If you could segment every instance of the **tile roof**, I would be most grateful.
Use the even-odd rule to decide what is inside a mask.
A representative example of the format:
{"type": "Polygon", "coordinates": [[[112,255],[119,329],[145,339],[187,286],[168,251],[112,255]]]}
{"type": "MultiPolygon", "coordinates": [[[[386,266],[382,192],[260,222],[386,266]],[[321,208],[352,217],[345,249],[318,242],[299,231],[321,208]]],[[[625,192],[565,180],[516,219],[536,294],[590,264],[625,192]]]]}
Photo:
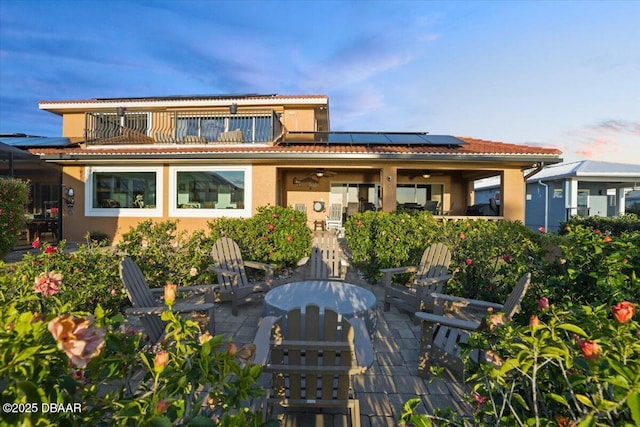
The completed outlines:
{"type": "Polygon", "coordinates": [[[381,145],[336,144],[297,144],[268,146],[248,144],[228,145],[209,144],[205,145],[177,145],[161,144],[147,145],[72,147],[61,149],[35,148],[30,152],[41,155],[54,155],[61,154],[85,156],[89,157],[109,155],[127,157],[158,155],[158,156],[187,155],[195,156],[204,155],[256,154],[289,155],[296,154],[337,155],[381,155],[398,156],[415,155],[429,157],[430,155],[438,157],[445,156],[462,156],[466,157],[481,156],[548,156],[552,158],[559,156],[562,152],[555,148],[538,147],[481,140],[465,137],[457,137],[465,143],[458,146],[428,145],[414,145],[410,146],[397,144],[381,145]]]}

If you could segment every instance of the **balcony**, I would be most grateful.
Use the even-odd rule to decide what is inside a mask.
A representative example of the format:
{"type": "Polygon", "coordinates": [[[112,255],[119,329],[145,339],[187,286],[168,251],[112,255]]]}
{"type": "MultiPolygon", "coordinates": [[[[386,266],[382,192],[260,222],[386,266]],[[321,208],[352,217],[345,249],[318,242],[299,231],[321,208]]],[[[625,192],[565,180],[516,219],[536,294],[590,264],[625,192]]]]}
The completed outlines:
{"type": "Polygon", "coordinates": [[[195,111],[126,111],[120,110],[116,112],[93,112],[85,114],[85,141],[91,145],[132,144],[270,144],[280,138],[284,131],[279,115],[274,110],[243,111],[233,114],[229,112],[195,111]]]}

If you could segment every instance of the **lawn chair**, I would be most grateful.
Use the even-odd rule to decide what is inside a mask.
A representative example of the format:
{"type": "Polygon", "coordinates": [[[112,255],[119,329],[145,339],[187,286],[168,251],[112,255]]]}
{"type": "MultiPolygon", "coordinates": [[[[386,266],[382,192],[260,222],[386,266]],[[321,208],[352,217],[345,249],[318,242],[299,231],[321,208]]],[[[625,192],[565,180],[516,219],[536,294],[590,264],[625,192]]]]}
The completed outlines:
{"type": "MultiPolygon", "coordinates": [[[[429,365],[435,362],[444,363],[456,373],[461,375],[464,367],[463,362],[460,358],[460,343],[466,343],[470,333],[479,329],[484,322],[442,316],[438,314],[416,312],[415,316],[421,321],[421,340],[419,353],[418,376],[427,377],[429,373],[429,365]]],[[[526,272],[520,279],[508,297],[504,305],[483,301],[441,294],[432,294],[434,304],[439,312],[443,313],[442,306],[445,302],[456,303],[472,308],[485,310],[491,308],[495,312],[490,316],[498,316],[501,322],[510,321],[515,314],[520,310],[520,304],[529,286],[531,274],[526,272]]],[[[483,357],[478,350],[474,350],[471,354],[472,359],[478,361],[483,357]]]]}
{"type": "Polygon", "coordinates": [[[238,315],[238,305],[255,301],[271,288],[275,266],[268,264],[252,261],[243,261],[240,250],[236,242],[227,237],[221,237],[214,244],[211,254],[214,264],[208,270],[216,272],[218,282],[215,288],[219,301],[231,301],[233,317],[238,315]],[[250,282],[245,271],[245,267],[263,270],[266,272],[264,281],[250,282]]]}
{"type": "MultiPolygon", "coordinates": [[[[154,294],[159,296],[163,294],[164,288],[150,289],[141,270],[131,258],[125,256],[120,263],[120,276],[130,301],[134,307],[126,310],[127,314],[138,316],[144,328],[152,343],[158,342],[165,331],[164,325],[160,318],[161,314],[169,308],[164,305],[156,303],[157,298],[154,294]]],[[[215,331],[214,306],[214,290],[211,285],[199,286],[177,287],[178,294],[204,294],[205,304],[189,304],[177,303],[171,308],[175,312],[182,313],[205,312],[208,319],[206,323],[206,329],[213,335],[215,331]]]]}
{"type": "Polygon", "coordinates": [[[424,206],[423,209],[430,212],[435,215],[438,213],[439,201],[435,201],[429,200],[427,201],[426,201],[424,206]]]}
{"type": "Polygon", "coordinates": [[[389,312],[391,305],[411,313],[418,311],[431,311],[433,304],[431,293],[441,293],[445,282],[453,276],[447,272],[451,261],[451,254],[448,248],[442,243],[436,243],[426,249],[418,266],[401,267],[381,269],[383,276],[383,284],[385,289],[384,310],[389,312]],[[407,286],[392,283],[393,275],[414,272],[416,276],[413,282],[407,286]]]}
{"type": "Polygon", "coordinates": [[[342,226],[343,217],[342,206],[341,204],[331,204],[329,214],[325,221],[326,226],[326,230],[335,229],[339,231],[341,230],[342,226]]]}
{"type": "Polygon", "coordinates": [[[340,246],[337,236],[329,233],[323,233],[314,237],[312,244],[311,255],[302,259],[297,266],[306,266],[303,275],[305,280],[345,280],[346,276],[346,271],[349,264],[340,246]]]}
{"type": "MultiPolygon", "coordinates": [[[[264,370],[272,374],[272,387],[267,398],[267,419],[271,418],[274,406],[301,408],[345,408],[349,410],[352,427],[360,427],[360,417],[359,400],[353,395],[352,376],[364,372],[365,368],[358,363],[355,337],[364,325],[361,319],[339,320],[339,316],[334,310],[325,310],[321,316],[319,306],[309,305],[302,314],[301,309],[294,309],[273,322],[273,318],[264,318],[259,332],[264,334],[255,338],[264,342],[265,332],[270,336],[268,357],[264,370]],[[353,322],[361,327],[352,326],[353,322]]],[[[256,363],[260,363],[262,352],[258,341],[256,363]]],[[[373,361],[372,347],[369,340],[370,355],[368,364],[373,361]]]]}

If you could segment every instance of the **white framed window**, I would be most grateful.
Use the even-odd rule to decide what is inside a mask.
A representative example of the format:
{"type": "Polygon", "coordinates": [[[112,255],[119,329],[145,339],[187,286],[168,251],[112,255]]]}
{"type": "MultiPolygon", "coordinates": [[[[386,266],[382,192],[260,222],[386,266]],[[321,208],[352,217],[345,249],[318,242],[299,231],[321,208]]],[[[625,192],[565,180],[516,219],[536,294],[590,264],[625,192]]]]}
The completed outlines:
{"type": "Polygon", "coordinates": [[[86,167],[85,172],[87,178],[85,184],[85,211],[87,216],[118,217],[161,217],[163,202],[162,167],[113,167],[102,166],[98,167],[86,167]]]}
{"type": "Polygon", "coordinates": [[[252,177],[250,166],[174,166],[169,168],[169,215],[177,217],[250,217],[252,212],[251,199],[252,191],[251,187],[252,177]]]}

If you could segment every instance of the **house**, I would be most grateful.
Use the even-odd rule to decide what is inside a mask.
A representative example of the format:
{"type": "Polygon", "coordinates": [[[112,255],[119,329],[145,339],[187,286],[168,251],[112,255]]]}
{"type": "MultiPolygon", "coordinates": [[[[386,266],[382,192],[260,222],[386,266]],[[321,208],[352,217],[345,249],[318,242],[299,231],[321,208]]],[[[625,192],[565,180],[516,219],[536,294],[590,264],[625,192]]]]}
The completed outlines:
{"type": "MultiPolygon", "coordinates": [[[[557,231],[561,223],[575,215],[584,217],[597,216],[611,217],[625,213],[626,195],[633,188],[640,186],[640,165],[583,160],[578,162],[563,163],[547,167],[537,174],[528,178],[526,182],[526,201],[525,224],[535,230],[543,227],[550,231],[557,231]]],[[[476,201],[485,202],[492,198],[499,201],[502,193],[499,184],[499,178],[490,178],[476,183],[475,190],[476,201]]]]}
{"type": "Polygon", "coordinates": [[[502,204],[500,218],[524,220],[524,170],[560,162],[560,150],[425,133],[381,132],[335,132],[330,129],[329,98],[325,95],[249,95],[143,97],[139,98],[101,98],[82,100],[40,101],[39,109],[62,117],[62,136],[69,139],[69,145],[50,147],[30,147],[29,151],[45,161],[62,166],[64,189],[73,188],[75,205],[63,208],[63,238],[80,239],[89,231],[102,231],[116,240],[132,226],[144,219],[180,219],[180,228],[190,230],[205,228],[208,221],[216,217],[249,217],[263,204],[296,206],[306,211],[310,226],[325,219],[332,205],[339,205],[344,216],[368,209],[392,211],[398,208],[422,208],[429,203],[437,205],[436,214],[465,215],[467,206],[473,204],[473,184],[478,178],[501,175],[502,204]]]}

